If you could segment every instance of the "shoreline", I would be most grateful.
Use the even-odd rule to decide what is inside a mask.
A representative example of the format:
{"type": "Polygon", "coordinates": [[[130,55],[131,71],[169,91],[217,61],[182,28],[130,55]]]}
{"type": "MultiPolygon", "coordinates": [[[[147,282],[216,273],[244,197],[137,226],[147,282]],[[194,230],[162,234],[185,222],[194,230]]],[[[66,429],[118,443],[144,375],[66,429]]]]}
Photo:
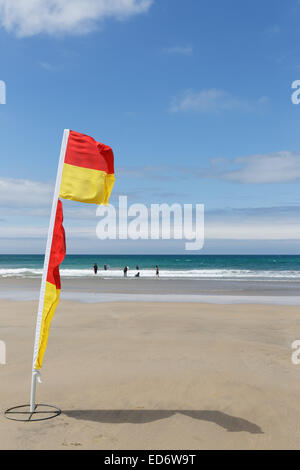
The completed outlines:
{"type": "MultiPolygon", "coordinates": [[[[248,283],[233,282],[224,280],[216,281],[169,280],[129,279],[109,279],[94,278],[90,279],[63,279],[61,297],[65,300],[77,301],[85,303],[124,302],[187,303],[218,304],[259,304],[300,306],[300,283],[295,282],[280,284],[276,281],[267,283],[255,281],[248,283]]],[[[0,279],[0,299],[20,301],[38,301],[40,286],[40,278],[34,279],[0,279]]]]}

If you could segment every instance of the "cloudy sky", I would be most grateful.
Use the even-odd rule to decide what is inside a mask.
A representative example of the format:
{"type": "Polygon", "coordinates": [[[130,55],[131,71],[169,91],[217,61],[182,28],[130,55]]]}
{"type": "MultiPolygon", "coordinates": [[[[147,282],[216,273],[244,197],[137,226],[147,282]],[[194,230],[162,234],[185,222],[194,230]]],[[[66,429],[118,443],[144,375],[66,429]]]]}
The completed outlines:
{"type": "MultiPolygon", "coordinates": [[[[68,128],[88,134],[113,147],[115,155],[117,180],[111,202],[116,205],[119,195],[127,195],[130,203],[157,203],[206,204],[206,232],[205,253],[300,253],[300,105],[291,104],[292,83],[300,78],[299,29],[300,2],[296,0],[254,0],[248,3],[235,0],[46,0],[0,0],[0,38],[1,50],[0,79],[6,83],[6,104],[0,104],[0,253],[43,253],[63,128],[68,128]]],[[[101,241],[96,238],[96,206],[87,207],[66,201],[65,206],[65,225],[68,235],[69,253],[184,252],[184,241],[101,241]]]]}

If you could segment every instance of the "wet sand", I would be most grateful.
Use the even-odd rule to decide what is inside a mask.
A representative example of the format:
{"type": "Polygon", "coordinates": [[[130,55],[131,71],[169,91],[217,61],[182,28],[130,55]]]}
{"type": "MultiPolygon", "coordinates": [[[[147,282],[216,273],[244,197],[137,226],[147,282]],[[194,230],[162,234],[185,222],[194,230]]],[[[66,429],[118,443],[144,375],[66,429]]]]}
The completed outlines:
{"type": "MultiPolygon", "coordinates": [[[[233,298],[239,298],[238,303],[277,303],[291,305],[300,305],[300,282],[276,280],[270,281],[226,280],[160,279],[136,279],[132,278],[124,279],[107,279],[96,276],[91,278],[62,278],[62,295],[65,299],[85,302],[118,301],[165,301],[172,301],[222,303],[236,303],[233,298]],[[262,298],[269,298],[269,302],[265,302],[262,298]],[[283,297],[283,301],[279,301],[279,297],[283,297]]],[[[40,277],[19,279],[9,278],[0,278],[0,298],[12,300],[35,300],[39,298],[40,277]]]]}

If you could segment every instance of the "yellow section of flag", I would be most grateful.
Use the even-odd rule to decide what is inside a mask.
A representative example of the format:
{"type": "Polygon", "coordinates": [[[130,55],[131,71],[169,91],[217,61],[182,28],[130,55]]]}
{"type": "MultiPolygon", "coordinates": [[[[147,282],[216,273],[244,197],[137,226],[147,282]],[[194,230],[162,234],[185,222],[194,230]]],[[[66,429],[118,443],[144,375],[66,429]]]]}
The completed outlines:
{"type": "Polygon", "coordinates": [[[94,204],[108,204],[110,195],[115,181],[114,170],[114,156],[111,147],[96,141],[92,137],[72,131],[70,131],[65,156],[60,189],[60,197],[80,202],[94,204]]]}
{"type": "Polygon", "coordinates": [[[60,290],[58,290],[54,284],[47,282],[46,286],[43,311],[41,328],[39,346],[39,350],[37,360],[35,365],[35,369],[41,369],[44,355],[46,350],[48,341],[50,326],[52,320],[59,302],[60,296],[60,290]]]}
{"type": "Polygon", "coordinates": [[[115,178],[114,174],[108,174],[103,171],[71,165],[65,163],[63,169],[62,179],[60,191],[60,197],[66,199],[85,203],[98,204],[108,204],[110,195],[114,186],[115,178]]]}

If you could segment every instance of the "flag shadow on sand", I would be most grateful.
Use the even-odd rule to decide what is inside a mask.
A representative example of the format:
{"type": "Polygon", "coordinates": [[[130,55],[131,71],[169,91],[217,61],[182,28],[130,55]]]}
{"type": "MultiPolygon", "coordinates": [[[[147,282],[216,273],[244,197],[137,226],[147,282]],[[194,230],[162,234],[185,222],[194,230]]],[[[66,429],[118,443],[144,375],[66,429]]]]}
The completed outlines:
{"type": "Polygon", "coordinates": [[[119,424],[123,424],[127,423],[134,424],[142,424],[170,418],[171,417],[177,414],[181,414],[197,420],[210,422],[218,425],[228,431],[233,433],[238,432],[246,432],[252,434],[263,434],[263,432],[259,426],[244,419],[232,416],[219,411],[209,410],[201,410],[197,411],[187,410],[71,410],[67,411],[63,411],[63,414],[71,418],[102,423],[119,424]]]}

